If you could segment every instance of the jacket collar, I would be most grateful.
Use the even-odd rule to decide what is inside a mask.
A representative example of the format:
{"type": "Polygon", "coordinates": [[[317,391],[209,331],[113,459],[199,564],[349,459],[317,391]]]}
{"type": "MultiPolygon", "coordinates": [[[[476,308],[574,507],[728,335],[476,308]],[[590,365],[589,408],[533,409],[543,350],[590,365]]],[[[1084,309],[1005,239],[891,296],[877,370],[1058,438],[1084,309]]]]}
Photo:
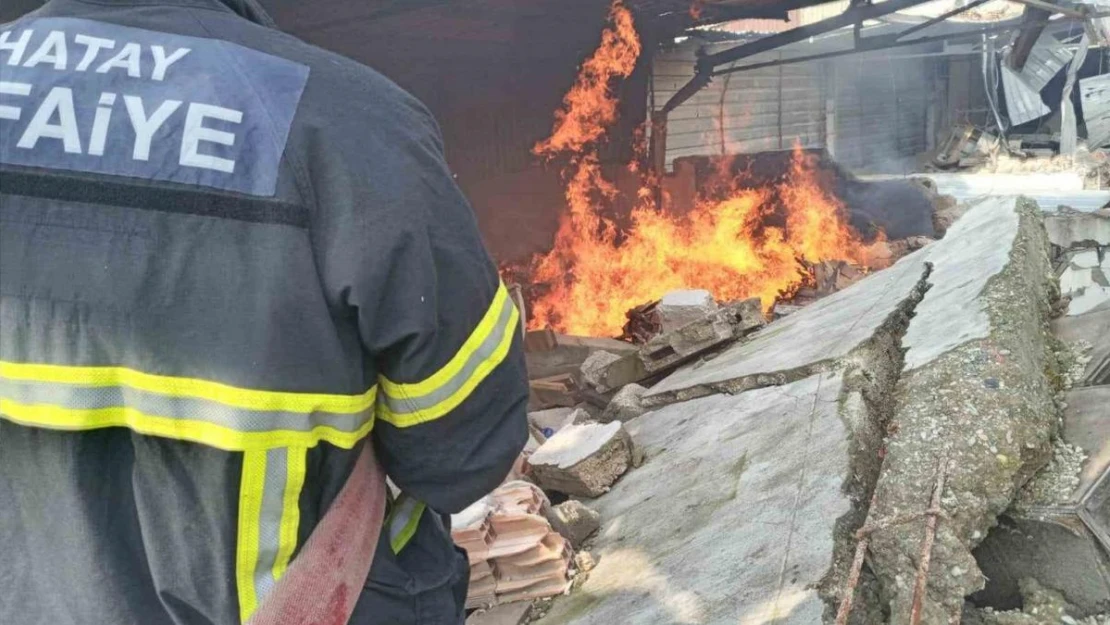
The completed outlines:
{"type": "Polygon", "coordinates": [[[125,6],[130,5],[152,5],[185,6],[203,8],[211,8],[229,10],[252,22],[276,29],[277,25],[258,0],[96,0],[96,4],[101,4],[125,6]]]}

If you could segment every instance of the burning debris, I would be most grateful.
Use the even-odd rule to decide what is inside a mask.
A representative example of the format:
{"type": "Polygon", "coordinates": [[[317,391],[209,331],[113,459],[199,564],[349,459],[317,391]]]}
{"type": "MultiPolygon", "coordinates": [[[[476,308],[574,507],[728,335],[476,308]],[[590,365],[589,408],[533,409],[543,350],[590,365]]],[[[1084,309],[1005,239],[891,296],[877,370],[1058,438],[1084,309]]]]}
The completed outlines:
{"type": "MultiPolygon", "coordinates": [[[[548,161],[561,164],[567,205],[551,251],[536,258],[528,272],[532,286],[530,326],[586,336],[620,336],[630,310],[637,309],[669,292],[692,287],[708,289],[719,302],[758,297],[767,311],[780,296],[791,294],[811,278],[805,265],[840,259],[862,265],[866,256],[862,237],[848,225],[845,206],[818,180],[816,158],[797,148],[788,169],[776,184],[753,186],[741,176],[734,176],[726,160],[719,163],[720,174],[689,213],[679,215],[655,204],[655,182],[645,176],[631,214],[620,222],[612,216],[617,187],[601,172],[598,151],[616,119],[615,85],[630,75],[642,50],[629,10],[617,2],[598,51],[584,63],[577,82],[564,99],[551,136],[537,145],[534,152],[548,161]]],[[[630,339],[645,333],[633,326],[630,339]]]]}

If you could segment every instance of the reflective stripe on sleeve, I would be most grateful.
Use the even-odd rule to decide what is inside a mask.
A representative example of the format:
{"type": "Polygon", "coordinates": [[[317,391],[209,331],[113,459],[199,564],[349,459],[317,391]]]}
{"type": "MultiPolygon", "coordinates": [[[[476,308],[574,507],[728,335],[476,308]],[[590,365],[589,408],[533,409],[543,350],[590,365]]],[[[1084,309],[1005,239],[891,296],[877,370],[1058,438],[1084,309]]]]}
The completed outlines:
{"type": "Polygon", "coordinates": [[[152,375],[129,369],[113,367],[78,367],[0,362],[0,416],[21,425],[59,430],[87,430],[111,427],[127,427],[142,434],[198,443],[230,451],[263,450],[289,446],[308,448],[324,441],[350,450],[373,428],[376,387],[360,395],[335,395],[275,392],[239,388],[203,380],[152,375]]]}
{"type": "Polygon", "coordinates": [[[400,553],[414,536],[425,509],[426,505],[409,496],[402,494],[395,503],[387,522],[391,547],[394,554],[400,553]]]}
{"type": "Polygon", "coordinates": [[[299,522],[299,496],[303,486],[307,452],[303,447],[245,452],[241,479],[236,556],[236,576],[241,622],[245,624],[285,572],[297,543],[297,526],[299,522]]]}
{"type": "Polygon", "coordinates": [[[423,381],[409,384],[399,384],[380,376],[379,381],[382,392],[379,398],[378,415],[382,420],[397,427],[408,427],[440,418],[461,404],[486,377],[504,360],[510,349],[519,319],[519,313],[512,301],[505,286],[501,283],[489,308],[481,321],[467,340],[447,365],[423,381]]]}

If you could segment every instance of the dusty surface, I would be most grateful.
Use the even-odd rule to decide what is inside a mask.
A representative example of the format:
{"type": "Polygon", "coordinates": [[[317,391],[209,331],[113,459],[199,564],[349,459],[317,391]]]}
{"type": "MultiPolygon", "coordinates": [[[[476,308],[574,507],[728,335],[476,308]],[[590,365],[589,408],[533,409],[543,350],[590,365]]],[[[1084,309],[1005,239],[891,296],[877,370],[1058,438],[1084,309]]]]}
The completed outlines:
{"type": "Polygon", "coordinates": [[[849,513],[853,504],[843,489],[850,476],[849,430],[840,401],[846,382],[835,374],[822,374],[784,386],[755,390],[736,396],[718,395],[669,406],[628,423],[632,435],[645,449],[647,461],[594,504],[605,522],[592,550],[598,564],[582,587],[569,597],[556,601],[541,624],[657,625],[675,623],[707,625],[810,625],[820,622],[826,606],[815,589],[832,567],[837,519],[849,513]]]}
{"type": "MultiPolygon", "coordinates": [[[[1057,292],[1047,253],[1047,240],[1036,204],[1011,198],[992,200],[974,209],[949,232],[945,254],[936,253],[941,244],[933,246],[935,286],[926,294],[906,335],[907,367],[898,385],[896,410],[877,498],[868,522],[877,523],[906,514],[920,514],[928,509],[940,462],[947,462],[949,478],[941,505],[946,515],[937,532],[922,623],[934,625],[958,622],[965,596],[983,587],[983,578],[970,552],[1011,503],[1017,489],[1048,462],[1058,414],[1048,380],[1056,364],[1047,340],[1047,320],[1057,292]],[[974,241],[984,237],[1006,252],[1001,268],[997,257],[974,241]]],[[[893,625],[907,622],[925,523],[924,518],[877,533],[871,546],[871,563],[891,608],[893,625]]]]}

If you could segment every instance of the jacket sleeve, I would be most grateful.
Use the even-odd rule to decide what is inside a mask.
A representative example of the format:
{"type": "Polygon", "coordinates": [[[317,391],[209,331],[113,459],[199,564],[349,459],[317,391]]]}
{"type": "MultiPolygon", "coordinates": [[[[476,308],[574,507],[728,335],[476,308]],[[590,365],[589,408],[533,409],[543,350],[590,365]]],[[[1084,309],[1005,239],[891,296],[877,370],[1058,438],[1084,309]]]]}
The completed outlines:
{"type": "MultiPolygon", "coordinates": [[[[456,513],[492,490],[504,479],[527,439],[527,386],[518,313],[481,241],[474,215],[446,166],[438,128],[422,105],[393,87],[373,113],[384,118],[358,140],[335,135],[306,167],[312,169],[319,213],[313,236],[325,288],[334,305],[356,319],[367,370],[377,371],[378,404],[374,443],[388,475],[402,490],[440,512],[456,513]]],[[[368,107],[381,94],[370,92],[368,107]]]]}

